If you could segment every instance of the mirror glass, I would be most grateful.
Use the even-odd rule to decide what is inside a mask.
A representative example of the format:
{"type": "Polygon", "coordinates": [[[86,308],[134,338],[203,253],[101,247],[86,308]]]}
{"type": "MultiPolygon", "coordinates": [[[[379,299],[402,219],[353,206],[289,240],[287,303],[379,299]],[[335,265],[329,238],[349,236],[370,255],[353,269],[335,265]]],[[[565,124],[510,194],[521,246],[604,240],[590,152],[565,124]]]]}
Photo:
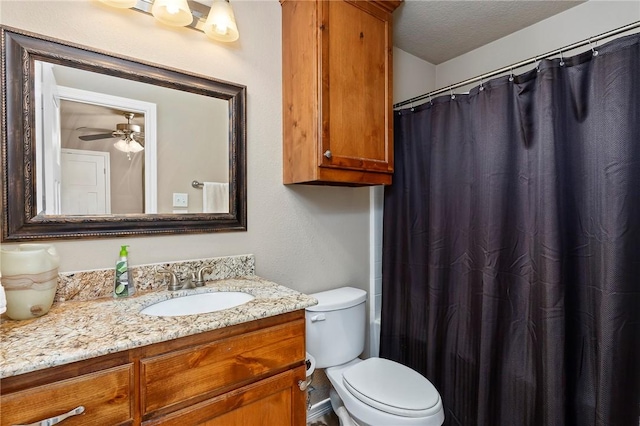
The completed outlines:
{"type": "Polygon", "coordinates": [[[79,215],[96,214],[164,213],[169,214],[204,213],[228,213],[229,113],[228,101],[44,62],[35,61],[36,99],[42,102],[42,108],[36,107],[36,166],[39,171],[38,190],[39,211],[45,214],[79,215]],[[213,189],[203,190],[205,181],[213,189]]]}
{"type": "Polygon", "coordinates": [[[246,230],[245,113],[246,87],[92,50],[85,47],[14,29],[0,28],[3,33],[2,56],[7,65],[3,71],[3,162],[8,178],[3,184],[3,241],[20,241],[32,239],[96,237],[144,234],[246,230]]]}

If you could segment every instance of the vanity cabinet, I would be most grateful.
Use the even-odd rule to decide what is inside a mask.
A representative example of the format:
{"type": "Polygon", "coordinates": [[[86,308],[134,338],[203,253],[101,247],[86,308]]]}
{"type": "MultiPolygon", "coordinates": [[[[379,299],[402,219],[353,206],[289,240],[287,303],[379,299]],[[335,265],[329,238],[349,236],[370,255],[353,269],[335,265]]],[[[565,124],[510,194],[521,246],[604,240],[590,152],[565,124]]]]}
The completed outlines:
{"type": "Polygon", "coordinates": [[[64,425],[102,424],[117,425],[248,425],[306,425],[305,393],[299,389],[298,382],[306,379],[304,329],[304,310],[293,312],[146,346],[71,364],[6,378],[0,381],[1,425],[28,424],[65,413],[82,404],[86,409],[83,414],[66,419],[64,425]]]}
{"type": "Polygon", "coordinates": [[[360,186],[391,183],[393,168],[392,54],[392,12],[402,1],[375,1],[325,0],[309,1],[281,0],[283,41],[283,179],[285,184],[299,183],[360,186]]]}

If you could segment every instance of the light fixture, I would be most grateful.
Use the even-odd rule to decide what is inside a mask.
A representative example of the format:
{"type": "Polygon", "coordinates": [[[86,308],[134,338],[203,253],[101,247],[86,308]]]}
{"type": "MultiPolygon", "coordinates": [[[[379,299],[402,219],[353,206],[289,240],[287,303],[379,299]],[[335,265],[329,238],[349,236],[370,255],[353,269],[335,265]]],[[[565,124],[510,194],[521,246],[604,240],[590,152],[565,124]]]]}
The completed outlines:
{"type": "Polygon", "coordinates": [[[228,0],[102,0],[98,0],[104,3],[119,8],[131,8],[137,11],[152,15],[162,23],[173,26],[185,26],[203,32],[211,39],[224,42],[233,42],[239,38],[239,33],[232,7],[228,0]],[[202,3],[213,1],[211,8],[202,3]]]}
{"type": "Polygon", "coordinates": [[[193,16],[186,0],[155,0],[151,10],[154,17],[161,22],[167,25],[174,26],[185,26],[190,24],[193,20],[193,16]]]}
{"type": "Polygon", "coordinates": [[[127,135],[122,139],[114,143],[114,147],[119,150],[126,153],[129,160],[131,160],[131,154],[139,152],[144,150],[144,148],[139,142],[134,139],[132,135],[127,135]]]}
{"type": "Polygon", "coordinates": [[[214,0],[202,31],[209,37],[216,40],[227,42],[231,42],[236,40],[240,37],[238,31],[233,10],[230,4],[227,0],[214,0]]]}
{"type": "Polygon", "coordinates": [[[98,0],[105,4],[113,7],[120,8],[130,8],[135,6],[137,2],[137,0],[98,0]]]}

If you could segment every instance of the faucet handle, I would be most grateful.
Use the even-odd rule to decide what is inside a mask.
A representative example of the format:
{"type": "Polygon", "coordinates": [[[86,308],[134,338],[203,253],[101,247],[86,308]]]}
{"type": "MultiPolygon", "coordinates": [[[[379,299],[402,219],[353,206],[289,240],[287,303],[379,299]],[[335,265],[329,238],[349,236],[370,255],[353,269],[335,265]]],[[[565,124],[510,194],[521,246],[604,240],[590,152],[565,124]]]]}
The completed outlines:
{"type": "Polygon", "coordinates": [[[174,291],[178,290],[182,288],[182,284],[179,281],[175,273],[172,271],[161,268],[157,270],[157,273],[170,276],[170,282],[166,288],[170,291],[174,291]]]}
{"type": "Polygon", "coordinates": [[[204,266],[198,270],[197,275],[195,282],[196,286],[201,287],[199,286],[204,286],[205,281],[204,278],[204,274],[207,273],[211,273],[212,271],[212,266],[204,266]]]}

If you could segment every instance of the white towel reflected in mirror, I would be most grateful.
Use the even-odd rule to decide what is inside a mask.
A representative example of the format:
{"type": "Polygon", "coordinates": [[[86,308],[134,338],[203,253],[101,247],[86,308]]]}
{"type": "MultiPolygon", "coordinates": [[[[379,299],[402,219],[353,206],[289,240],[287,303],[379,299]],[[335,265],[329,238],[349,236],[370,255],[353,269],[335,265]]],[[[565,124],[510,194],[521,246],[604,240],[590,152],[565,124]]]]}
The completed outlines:
{"type": "Polygon", "coordinates": [[[229,183],[211,182],[204,182],[203,187],[203,213],[229,213],[229,183]]]}
{"type": "Polygon", "coordinates": [[[4,289],[2,285],[0,283],[0,314],[6,312],[6,297],[4,289]]]}

